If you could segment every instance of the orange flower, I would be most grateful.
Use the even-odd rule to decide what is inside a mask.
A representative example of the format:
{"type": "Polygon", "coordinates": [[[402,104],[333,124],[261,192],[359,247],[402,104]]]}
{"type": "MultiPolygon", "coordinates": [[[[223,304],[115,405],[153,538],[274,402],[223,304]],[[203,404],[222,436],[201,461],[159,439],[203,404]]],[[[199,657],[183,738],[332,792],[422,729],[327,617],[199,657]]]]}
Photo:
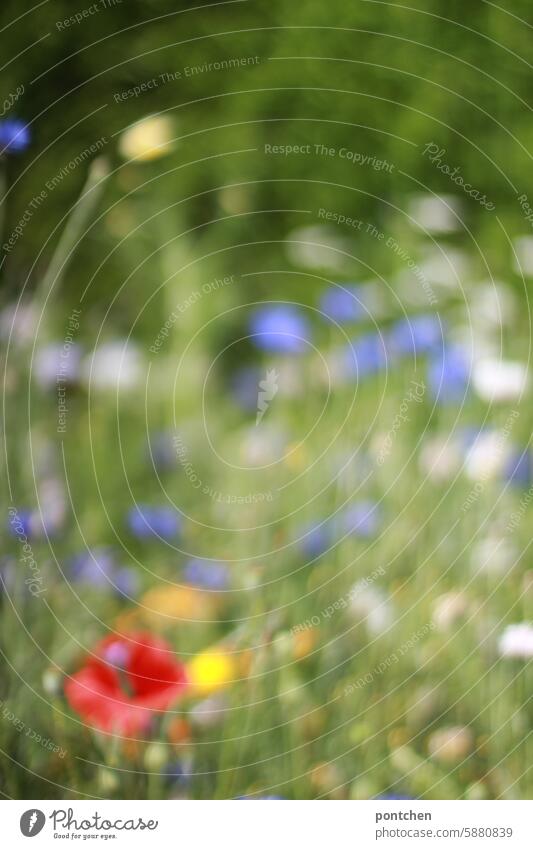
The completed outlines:
{"type": "Polygon", "coordinates": [[[183,620],[187,621],[196,620],[211,620],[215,617],[217,602],[213,594],[191,587],[181,587],[165,585],[155,587],[144,594],[140,601],[141,605],[140,614],[145,621],[152,625],[158,625],[162,627],[171,627],[176,625],[176,621],[183,620]]]}

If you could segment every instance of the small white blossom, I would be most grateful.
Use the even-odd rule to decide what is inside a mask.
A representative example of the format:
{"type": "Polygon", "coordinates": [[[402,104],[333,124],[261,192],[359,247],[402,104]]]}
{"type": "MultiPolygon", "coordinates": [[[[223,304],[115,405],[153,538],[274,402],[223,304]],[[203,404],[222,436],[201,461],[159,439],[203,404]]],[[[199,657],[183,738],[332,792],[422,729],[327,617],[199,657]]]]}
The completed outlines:
{"type": "Polygon", "coordinates": [[[533,625],[530,623],[520,623],[507,626],[504,631],[499,640],[498,645],[500,655],[504,657],[527,659],[533,657],[533,625]]]}
{"type": "Polygon", "coordinates": [[[489,402],[503,402],[517,400],[521,397],[527,387],[527,366],[521,362],[489,358],[481,360],[474,364],[472,377],[474,389],[482,400],[489,402]]]}
{"type": "Polygon", "coordinates": [[[430,194],[418,194],[413,196],[409,204],[408,213],[422,229],[432,233],[444,233],[453,232],[460,229],[461,223],[460,215],[461,207],[457,197],[450,195],[435,196],[430,194]]]}
{"type": "Polygon", "coordinates": [[[121,340],[115,340],[101,345],[85,358],[82,364],[82,376],[91,389],[116,391],[133,389],[139,384],[142,373],[142,358],[139,351],[132,343],[121,340]]]}

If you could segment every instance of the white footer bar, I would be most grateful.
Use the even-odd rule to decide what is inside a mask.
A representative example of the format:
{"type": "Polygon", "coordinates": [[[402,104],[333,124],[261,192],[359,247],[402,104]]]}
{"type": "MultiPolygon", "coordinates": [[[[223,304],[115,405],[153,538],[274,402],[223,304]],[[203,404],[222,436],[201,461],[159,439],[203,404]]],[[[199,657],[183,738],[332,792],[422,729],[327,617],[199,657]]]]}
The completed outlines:
{"type": "Polygon", "coordinates": [[[80,845],[128,847],[144,846],[171,847],[230,847],[234,849],[280,849],[296,845],[309,849],[385,847],[467,847],[471,849],[495,847],[533,847],[532,803],[527,801],[368,801],[287,801],[265,800],[197,801],[10,801],[0,801],[2,845],[7,847],[26,846],[38,847],[80,845]]]}

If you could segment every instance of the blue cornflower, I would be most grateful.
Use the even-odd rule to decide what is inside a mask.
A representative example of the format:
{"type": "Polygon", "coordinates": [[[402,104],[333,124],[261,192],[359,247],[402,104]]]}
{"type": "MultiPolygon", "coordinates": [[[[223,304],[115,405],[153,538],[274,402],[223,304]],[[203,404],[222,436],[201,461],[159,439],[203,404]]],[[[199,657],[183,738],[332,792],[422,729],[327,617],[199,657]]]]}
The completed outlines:
{"type": "Polygon", "coordinates": [[[0,152],[22,152],[30,145],[30,134],[29,127],[21,121],[17,119],[6,119],[0,122],[0,152]]]}
{"type": "Polygon", "coordinates": [[[84,551],[72,558],[70,565],[70,572],[71,576],[74,581],[99,587],[108,587],[115,568],[115,559],[110,549],[102,547],[97,547],[90,550],[84,551]]]}
{"type": "Polygon", "coordinates": [[[110,549],[103,547],[97,547],[82,552],[70,560],[70,574],[73,581],[109,591],[115,590],[119,595],[132,596],[138,592],[139,586],[138,576],[133,568],[117,565],[115,556],[110,549]]]}
{"type": "Polygon", "coordinates": [[[164,539],[170,539],[178,535],[180,531],[181,525],[180,517],[175,510],[169,507],[155,507],[148,505],[138,504],[129,511],[127,519],[129,528],[133,535],[141,539],[145,539],[154,536],[158,536],[164,539]]]}
{"type": "Polygon", "coordinates": [[[300,311],[294,306],[281,304],[283,305],[266,306],[256,311],[250,322],[250,328],[251,340],[256,347],[266,351],[284,353],[298,353],[304,350],[310,338],[310,329],[307,321],[300,311]]]}
{"type": "Polygon", "coordinates": [[[427,376],[429,387],[435,399],[441,404],[452,404],[460,402],[464,399],[469,382],[470,372],[470,362],[463,347],[456,345],[450,345],[444,349],[441,355],[432,359],[428,365],[427,376]]]}
{"type": "Polygon", "coordinates": [[[333,320],[341,324],[357,321],[364,317],[366,313],[361,302],[359,286],[353,285],[339,286],[330,286],[324,293],[320,301],[320,309],[327,316],[333,320]]]}
{"type": "Polygon", "coordinates": [[[503,477],[514,485],[520,487],[530,487],[533,480],[532,458],[529,450],[520,451],[519,449],[513,449],[505,465],[503,472],[503,477]]]}
{"type": "Polygon", "coordinates": [[[400,320],[392,325],[388,335],[388,344],[391,354],[397,355],[422,354],[436,352],[443,347],[443,337],[441,325],[436,317],[428,314],[424,314],[400,320]]]}
{"type": "Polygon", "coordinates": [[[10,517],[8,521],[8,526],[13,536],[20,536],[24,535],[28,538],[32,538],[39,535],[36,531],[36,524],[35,520],[38,516],[37,512],[29,509],[22,509],[17,511],[16,515],[10,517]]]}
{"type": "Polygon", "coordinates": [[[319,524],[308,523],[301,527],[297,536],[299,545],[305,556],[309,558],[313,558],[321,556],[330,547],[331,541],[331,531],[327,521],[319,524]]]}
{"type": "Polygon", "coordinates": [[[117,568],[113,575],[113,581],[114,587],[117,593],[126,597],[132,597],[137,595],[139,591],[139,577],[136,571],[132,568],[126,566],[122,566],[117,568]]]}
{"type": "Polygon", "coordinates": [[[211,590],[223,590],[228,586],[229,580],[229,575],[227,566],[224,563],[196,558],[189,561],[184,568],[184,577],[187,582],[198,587],[211,590]]]}
{"type": "Polygon", "coordinates": [[[25,536],[29,539],[42,539],[45,535],[49,537],[55,536],[60,532],[63,520],[62,505],[51,498],[46,502],[43,497],[42,512],[37,509],[22,509],[17,511],[16,515],[10,516],[8,523],[9,529],[12,535],[20,538],[25,536]]]}
{"type": "Polygon", "coordinates": [[[343,534],[351,534],[361,537],[369,537],[375,535],[379,529],[381,522],[381,517],[377,503],[370,501],[362,501],[348,506],[340,515],[339,529],[343,534]]]}
{"type": "Polygon", "coordinates": [[[370,333],[362,336],[353,341],[345,350],[345,365],[351,372],[354,377],[358,376],[360,378],[374,374],[384,368],[387,362],[387,356],[384,341],[378,333],[370,333]]]}

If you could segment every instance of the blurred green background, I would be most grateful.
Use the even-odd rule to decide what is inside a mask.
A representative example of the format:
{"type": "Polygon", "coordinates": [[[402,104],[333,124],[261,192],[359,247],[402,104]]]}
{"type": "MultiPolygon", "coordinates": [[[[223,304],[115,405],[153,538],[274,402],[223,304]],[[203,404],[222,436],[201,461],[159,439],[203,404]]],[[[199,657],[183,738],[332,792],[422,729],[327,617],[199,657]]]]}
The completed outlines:
{"type": "MultiPolygon", "coordinates": [[[[193,8],[165,0],[142,2],[124,0],[60,31],[56,24],[79,11],[73,3],[53,0],[4,30],[9,57],[2,74],[2,88],[6,95],[23,82],[26,89],[18,111],[32,124],[34,162],[10,162],[10,177],[20,179],[9,198],[7,216],[17,220],[31,194],[74,155],[103,136],[109,140],[130,123],[146,114],[166,110],[175,117],[180,159],[163,179],[154,173],[161,202],[195,196],[171,213],[193,227],[221,215],[219,187],[227,183],[251,181],[245,202],[255,209],[292,208],[296,185],[282,178],[298,179],[298,203],[303,208],[322,206],[335,209],[339,191],[333,186],[309,182],[322,164],[302,157],[277,158],[273,175],[272,160],[255,154],[232,156],[230,151],[261,148],[264,143],[320,143],[357,149],[395,164],[392,173],[385,175],[370,168],[354,168],[348,179],[356,190],[350,194],[350,213],[383,224],[388,210],[378,197],[401,207],[405,192],[415,190],[419,182],[435,192],[450,191],[450,182],[422,154],[423,145],[433,141],[447,151],[446,160],[484,192],[488,187],[497,212],[511,229],[523,227],[514,189],[525,192],[533,130],[531,114],[529,2],[517,0],[502,7],[481,0],[420,2],[409,7],[378,2],[328,3],[306,0],[294,5],[275,0],[266,4],[251,2],[201,4],[193,8]],[[260,64],[185,76],[185,68],[230,58],[258,56],[260,64]],[[163,74],[181,71],[183,77],[116,104],[114,95],[163,74]]],[[[34,249],[39,248],[77,195],[84,178],[81,169],[59,187],[25,238],[26,251],[11,258],[11,281],[27,273],[34,249]]],[[[505,272],[508,252],[500,227],[476,202],[465,198],[466,224],[482,239],[486,256],[495,274],[505,272]]],[[[261,237],[281,238],[293,221],[288,214],[261,218],[261,237]]],[[[257,235],[257,221],[245,217],[227,225],[222,241],[237,232],[242,241],[257,235]]],[[[70,273],[88,275],[98,262],[89,240],[70,273]]],[[[338,159],[327,164],[329,182],[346,183],[347,167],[338,159]]],[[[6,25],[21,14],[20,4],[7,1],[1,11],[6,25]]],[[[110,240],[102,226],[92,232],[102,254],[110,240]]],[[[121,255],[111,260],[107,274],[122,279],[121,255]]]]}
{"type": "MultiPolygon", "coordinates": [[[[184,330],[170,338],[153,371],[159,376],[145,412],[139,395],[121,400],[119,421],[114,397],[88,399],[78,385],[69,390],[69,427],[65,440],[56,438],[57,398],[39,387],[29,399],[27,349],[8,362],[6,429],[15,503],[34,506],[33,462],[52,441],[56,476],[69,469],[70,494],[86,540],[71,517],[52,547],[61,564],[82,546],[116,544],[111,525],[122,530],[131,495],[125,490],[122,459],[138,500],[161,498],[161,482],[147,462],[145,433],[184,426],[200,476],[222,491],[246,491],[249,477],[213,464],[201,441],[199,392],[205,363],[239,335],[246,321],[237,310],[206,333],[173,397],[169,394],[176,359],[198,326],[246,301],[281,298],[315,306],[324,281],[287,255],[285,239],[295,228],[320,224],[321,207],[376,225],[421,264],[431,247],[467,254],[457,287],[439,295],[439,306],[452,326],[466,321],[473,282],[502,278],[520,306],[503,333],[506,354],[526,359],[529,349],[528,283],[513,265],[510,239],[531,233],[517,197],[531,191],[531,3],[520,0],[501,6],[481,0],[428,0],[407,6],[375,0],[205,3],[189,8],[168,0],[96,3],[80,22],[65,20],[91,6],[52,0],[27,13],[16,0],[4,0],[1,13],[4,40],[3,97],[24,85],[24,93],[9,113],[31,124],[32,144],[23,155],[4,157],[4,240],[35,197],[73,159],[98,141],[111,170],[85,233],[50,299],[37,337],[39,345],[64,338],[68,316],[86,290],[77,342],[90,350],[104,321],[104,338],[132,336],[145,353],[174,305],[212,278],[235,274],[240,282],[188,312],[184,330]],[[137,119],[161,113],[171,117],[176,143],[169,156],[142,164],[125,161],[118,148],[122,132],[137,119]],[[407,217],[410,197],[422,191],[456,196],[465,228],[426,239],[407,217]],[[265,154],[265,145],[343,147],[391,164],[390,170],[357,166],[338,156],[265,154]],[[455,186],[423,153],[430,142],[444,150],[443,159],[494,204],[491,213],[455,186]],[[241,68],[209,69],[209,65],[258,56],[241,68]],[[157,83],[134,97],[125,93],[156,79],[157,83]],[[156,292],[140,319],[137,311],[156,292]]],[[[301,552],[282,553],[297,531],[290,509],[308,496],[304,483],[256,514],[225,512],[198,497],[175,469],[163,483],[184,510],[213,523],[207,530],[186,526],[184,546],[202,555],[243,561],[226,606],[207,628],[181,622],[171,637],[176,652],[190,656],[226,635],[230,624],[249,622],[251,646],[261,645],[251,681],[238,683],[229,699],[233,709],[223,729],[198,726],[179,754],[198,771],[191,790],[171,791],[203,799],[278,789],[292,799],[322,796],[365,798],[390,790],[428,797],[528,797],[531,785],[526,770],[531,679],[519,661],[497,666],[495,645],[497,625],[531,616],[528,522],[515,535],[524,556],[508,581],[469,575],[470,546],[489,516],[497,522],[517,505],[518,495],[508,494],[492,515],[500,491],[488,484],[451,537],[447,534],[473,484],[467,479],[445,492],[411,460],[424,429],[449,434],[457,424],[456,409],[436,410],[427,398],[406,426],[387,467],[378,472],[366,495],[384,502],[393,530],[373,544],[350,539],[309,570],[301,552]],[[323,618],[316,645],[288,650],[293,626],[322,610],[383,563],[389,568],[383,584],[394,599],[399,630],[376,642],[360,623],[323,618]],[[433,632],[391,672],[346,700],[343,690],[431,621],[435,592],[465,592],[471,617],[460,632],[433,632]],[[471,751],[460,764],[430,761],[427,738],[444,723],[472,728],[471,751]],[[235,532],[241,521],[264,523],[254,534],[235,532]],[[280,605],[279,621],[268,617],[280,605]]],[[[60,685],[43,685],[43,654],[62,671],[76,668],[82,651],[124,612],[122,599],[84,595],[88,610],[77,610],[43,539],[33,543],[50,587],[47,612],[20,595],[3,607],[4,687],[1,695],[20,717],[66,747],[69,756],[61,762],[25,740],[8,722],[0,725],[6,760],[1,772],[3,792],[19,797],[70,796],[165,797],[171,792],[157,773],[168,754],[156,748],[169,734],[128,756],[70,721],[60,685]]],[[[1,268],[4,305],[15,302],[22,290],[43,299],[40,284],[88,175],[84,164],[72,170],[48,195],[1,268]]],[[[243,344],[217,366],[210,410],[214,436],[234,458],[245,443],[252,418],[237,409],[226,387],[238,364],[269,365],[243,344]]],[[[362,386],[338,454],[367,442],[367,426],[387,432],[412,373],[404,363],[388,376],[386,404],[381,405],[382,379],[362,386]]],[[[378,240],[338,226],[334,235],[349,238],[352,255],[335,280],[396,279],[406,266],[378,240]]],[[[326,390],[316,382],[316,363],[305,361],[297,373],[300,388],[273,413],[295,442],[316,421],[326,390]]],[[[335,395],[320,428],[284,472],[288,479],[308,468],[351,405],[351,391],[344,386],[335,395]]],[[[152,575],[171,582],[182,564],[162,547],[128,539],[131,554],[149,567],[140,589],[148,592],[152,575]]],[[[365,469],[356,468],[322,494],[315,513],[327,514],[358,487],[365,469]]],[[[530,439],[530,401],[526,398],[512,436],[521,447],[530,439]]],[[[460,423],[478,426],[487,410],[479,398],[471,398],[460,423]]],[[[331,465],[313,471],[317,491],[329,481],[331,465]]],[[[317,346],[326,352],[333,338],[322,325],[316,332],[317,346]]],[[[253,487],[265,491],[280,480],[268,470],[253,487]]],[[[492,408],[490,423],[502,428],[509,411],[492,408]]]]}

